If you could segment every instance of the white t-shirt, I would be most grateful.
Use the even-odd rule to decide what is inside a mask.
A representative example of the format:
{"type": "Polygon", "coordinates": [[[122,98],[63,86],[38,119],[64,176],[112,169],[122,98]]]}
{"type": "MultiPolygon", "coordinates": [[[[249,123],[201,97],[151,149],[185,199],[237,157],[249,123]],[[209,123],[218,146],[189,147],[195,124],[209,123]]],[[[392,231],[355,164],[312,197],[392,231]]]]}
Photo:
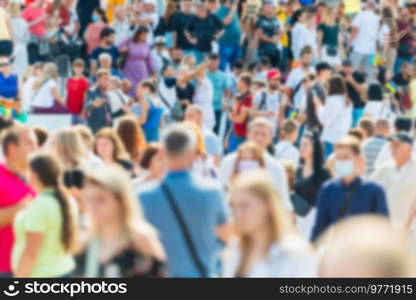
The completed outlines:
{"type": "Polygon", "coordinates": [[[294,57],[297,61],[300,57],[300,53],[303,47],[307,46],[310,40],[308,39],[309,32],[306,26],[305,25],[298,22],[293,28],[292,33],[292,49],[294,56],[294,57]]]}
{"type": "Polygon", "coordinates": [[[281,93],[277,91],[273,93],[269,93],[268,91],[260,91],[255,94],[254,99],[254,103],[260,112],[261,111],[265,112],[268,111],[272,111],[275,113],[273,117],[269,117],[267,118],[272,124],[274,129],[273,132],[275,132],[277,127],[278,121],[279,112],[279,108],[283,98],[281,93]],[[263,104],[261,108],[260,106],[263,101],[264,98],[264,106],[263,104]]]}
{"type": "MultiPolygon", "coordinates": [[[[290,87],[292,89],[292,93],[300,83],[304,79],[307,74],[314,73],[314,70],[311,66],[306,72],[303,68],[299,67],[294,69],[290,72],[286,82],[286,85],[290,87]]],[[[306,107],[306,93],[303,84],[302,84],[294,96],[294,105],[296,109],[304,110],[306,107]]]]}
{"type": "Polygon", "coordinates": [[[32,98],[30,103],[32,107],[41,108],[51,108],[54,104],[54,98],[52,93],[52,89],[57,87],[58,85],[56,80],[54,79],[49,79],[47,82],[43,83],[37,91],[32,91],[32,98]]]}
{"type": "MultiPolygon", "coordinates": [[[[285,171],[280,162],[268,153],[269,152],[264,151],[264,156],[265,168],[269,173],[282,200],[282,202],[285,208],[290,211],[293,211],[293,206],[289,198],[289,189],[287,175],[285,171]]],[[[231,153],[224,157],[221,163],[219,175],[219,181],[225,186],[227,186],[234,171],[237,158],[237,153],[231,153]]]]}
{"type": "Polygon", "coordinates": [[[275,145],[275,157],[279,160],[287,160],[292,162],[296,169],[298,166],[300,157],[299,150],[291,143],[285,140],[281,140],[278,144],[275,145]]]}
{"type": "Polygon", "coordinates": [[[198,83],[193,97],[193,103],[203,109],[203,123],[205,128],[213,129],[216,123],[215,118],[213,104],[213,87],[211,81],[206,77],[203,79],[198,79],[198,83]]]}
{"type": "Polygon", "coordinates": [[[373,119],[373,120],[377,120],[381,118],[390,118],[392,113],[389,103],[382,101],[370,101],[368,102],[367,102],[364,108],[364,115],[365,115],[373,119]]]}
{"type": "Polygon", "coordinates": [[[365,54],[372,54],[376,53],[376,43],[379,37],[378,33],[380,28],[380,20],[378,16],[374,12],[370,10],[365,10],[357,15],[353,21],[352,26],[358,28],[358,32],[353,42],[353,50],[358,53],[365,54]]]}

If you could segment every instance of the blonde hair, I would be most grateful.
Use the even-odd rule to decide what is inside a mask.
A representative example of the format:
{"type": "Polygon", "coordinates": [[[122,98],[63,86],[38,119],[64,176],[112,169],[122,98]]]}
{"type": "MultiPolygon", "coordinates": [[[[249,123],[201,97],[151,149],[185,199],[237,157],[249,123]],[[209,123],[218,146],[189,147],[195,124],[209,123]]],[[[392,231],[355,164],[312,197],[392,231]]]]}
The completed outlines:
{"type": "Polygon", "coordinates": [[[14,1],[11,1],[8,8],[9,14],[11,18],[20,18],[21,16],[21,11],[20,4],[14,1]]]}
{"type": "Polygon", "coordinates": [[[239,163],[241,160],[242,153],[245,151],[251,151],[254,155],[254,159],[259,162],[261,167],[264,168],[265,166],[263,151],[260,146],[256,143],[252,141],[246,141],[248,142],[244,142],[238,149],[237,152],[237,156],[232,177],[234,178],[239,174],[238,171],[238,167],[239,163]]]}
{"type": "Polygon", "coordinates": [[[93,146],[94,152],[97,156],[98,155],[96,147],[97,147],[97,142],[100,138],[104,138],[107,139],[112,142],[112,143],[114,147],[113,159],[114,161],[118,161],[129,158],[129,156],[120,138],[115,130],[111,128],[103,128],[96,134],[94,142],[94,148],[93,146]]]}
{"type": "Polygon", "coordinates": [[[78,130],[74,128],[63,128],[58,131],[56,135],[56,146],[58,150],[58,155],[65,166],[71,168],[78,167],[81,163],[82,159],[86,156],[85,146],[82,140],[82,137],[78,130]]]}
{"type": "Polygon", "coordinates": [[[39,90],[42,85],[42,84],[51,79],[57,80],[58,78],[58,73],[57,66],[53,63],[48,63],[44,65],[43,69],[42,74],[35,82],[33,88],[34,91],[39,90]]]}
{"type": "Polygon", "coordinates": [[[207,155],[206,150],[206,148],[204,138],[202,131],[199,126],[194,123],[185,121],[184,124],[189,127],[194,131],[196,138],[196,147],[197,155],[204,157],[207,155]]]}
{"type": "MultiPolygon", "coordinates": [[[[120,219],[124,229],[130,238],[134,237],[140,229],[141,232],[150,233],[156,235],[156,231],[145,219],[139,202],[135,195],[130,179],[127,173],[120,169],[115,167],[103,167],[90,174],[87,179],[87,183],[99,186],[111,192],[118,201],[121,207],[121,213],[122,215],[120,219]]],[[[98,224],[95,224],[97,231],[98,224]]]]}
{"type": "MultiPolygon", "coordinates": [[[[274,243],[282,241],[284,237],[292,231],[288,216],[284,210],[281,199],[270,178],[270,175],[265,171],[255,171],[240,175],[235,179],[231,186],[231,199],[236,192],[237,191],[243,191],[251,194],[255,196],[264,203],[268,207],[270,215],[270,220],[268,229],[269,233],[269,238],[267,250],[268,251],[274,243]]],[[[246,274],[248,267],[248,257],[252,244],[251,237],[242,233],[238,233],[239,244],[241,251],[241,258],[239,266],[236,273],[237,276],[243,276],[246,274]]]]}
{"type": "Polygon", "coordinates": [[[322,17],[322,23],[326,25],[331,26],[335,24],[335,23],[332,16],[334,13],[334,12],[333,8],[329,7],[326,7],[323,12],[322,17]]]}

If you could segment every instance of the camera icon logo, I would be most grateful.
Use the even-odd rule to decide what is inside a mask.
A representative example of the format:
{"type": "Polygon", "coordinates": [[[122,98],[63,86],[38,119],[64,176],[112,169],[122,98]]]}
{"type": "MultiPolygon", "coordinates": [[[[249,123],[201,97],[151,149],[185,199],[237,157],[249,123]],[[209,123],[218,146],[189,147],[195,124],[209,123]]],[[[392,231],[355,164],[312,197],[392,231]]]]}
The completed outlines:
{"type": "Polygon", "coordinates": [[[19,282],[18,281],[14,281],[14,283],[9,285],[7,289],[3,291],[5,295],[10,296],[8,297],[13,297],[19,294],[20,292],[21,291],[17,290],[16,286],[17,286],[19,282]]]}

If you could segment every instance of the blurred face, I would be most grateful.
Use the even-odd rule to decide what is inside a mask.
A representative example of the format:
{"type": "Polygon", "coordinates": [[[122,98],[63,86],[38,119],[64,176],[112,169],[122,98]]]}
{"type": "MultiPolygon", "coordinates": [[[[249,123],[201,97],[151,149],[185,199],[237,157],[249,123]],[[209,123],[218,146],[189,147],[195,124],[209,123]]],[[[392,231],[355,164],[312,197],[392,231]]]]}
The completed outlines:
{"type": "Polygon", "coordinates": [[[255,159],[255,155],[253,151],[249,150],[245,150],[240,152],[240,160],[253,160],[255,159]]]}
{"type": "Polygon", "coordinates": [[[402,68],[402,73],[407,76],[412,76],[413,70],[413,69],[412,65],[408,64],[404,64],[402,68]]]}
{"type": "Polygon", "coordinates": [[[39,176],[33,170],[29,169],[28,180],[29,183],[31,187],[32,187],[37,191],[39,191],[42,186],[41,181],[40,183],[39,176]]]}
{"type": "Polygon", "coordinates": [[[252,141],[258,144],[261,148],[265,150],[271,143],[272,141],[272,133],[270,129],[268,127],[264,126],[256,125],[257,126],[252,126],[247,135],[248,140],[252,141]]]}
{"type": "Polygon", "coordinates": [[[11,64],[9,63],[8,59],[1,59],[0,62],[0,72],[3,73],[10,73],[12,70],[11,64]]]}
{"type": "Polygon", "coordinates": [[[171,55],[173,62],[178,63],[182,60],[183,56],[183,51],[180,49],[176,49],[172,50],[172,55],[171,55]]]}
{"type": "Polygon", "coordinates": [[[193,5],[191,0],[185,0],[181,2],[181,7],[182,11],[187,12],[191,12],[193,5]]]}
{"type": "Polygon", "coordinates": [[[313,55],[311,54],[304,54],[301,58],[302,65],[305,66],[309,66],[313,58],[313,55]]]}
{"type": "Polygon", "coordinates": [[[305,138],[302,138],[300,146],[300,156],[305,159],[314,157],[313,156],[313,147],[311,139],[307,137],[303,137],[305,138]]]}
{"type": "Polygon", "coordinates": [[[275,7],[273,5],[269,4],[263,6],[263,11],[265,15],[269,17],[273,16],[274,13],[275,15],[275,7]]]}
{"type": "Polygon", "coordinates": [[[411,159],[412,155],[412,147],[410,144],[396,141],[392,141],[391,144],[390,142],[391,146],[392,153],[394,160],[398,163],[403,163],[411,159]]]}
{"type": "Polygon", "coordinates": [[[82,191],[81,196],[83,201],[86,203],[87,209],[91,215],[94,221],[97,225],[104,224],[112,223],[121,219],[122,214],[121,210],[120,201],[116,198],[114,194],[105,188],[95,184],[88,183],[82,191]]]}
{"type": "Polygon", "coordinates": [[[96,151],[97,153],[102,159],[107,160],[113,160],[114,146],[112,142],[112,141],[107,138],[99,138],[96,143],[96,151]]]}
{"type": "Polygon", "coordinates": [[[97,82],[100,88],[104,89],[108,89],[109,88],[110,78],[110,77],[106,75],[103,75],[98,78],[97,82]]]}
{"type": "Polygon", "coordinates": [[[249,191],[243,190],[238,190],[233,193],[230,201],[233,213],[235,220],[235,224],[240,233],[245,234],[253,234],[259,230],[263,230],[263,229],[268,223],[270,218],[270,214],[269,209],[265,202],[249,191]]]}
{"type": "Polygon", "coordinates": [[[331,76],[332,73],[331,70],[323,70],[322,72],[321,70],[320,76],[323,80],[328,81],[331,76]]]}
{"type": "Polygon", "coordinates": [[[187,109],[185,113],[185,121],[193,122],[194,123],[200,125],[202,122],[202,117],[200,113],[192,109],[187,109]]]}
{"type": "Polygon", "coordinates": [[[18,144],[9,144],[8,150],[7,157],[13,160],[21,165],[21,166],[26,167],[28,166],[28,159],[29,155],[37,149],[37,142],[36,137],[32,130],[27,129],[20,132],[19,140],[18,144]]]}
{"type": "Polygon", "coordinates": [[[146,2],[143,6],[143,7],[146,13],[147,12],[153,12],[155,8],[153,4],[147,3],[146,2]]]}
{"type": "Polygon", "coordinates": [[[211,70],[217,70],[219,66],[219,60],[217,59],[210,59],[208,62],[208,68],[211,70]]]}
{"type": "Polygon", "coordinates": [[[147,41],[148,33],[149,32],[142,32],[139,36],[139,42],[145,42],[147,41]]]}
{"type": "Polygon", "coordinates": [[[275,90],[277,90],[278,89],[280,85],[280,81],[278,77],[274,77],[276,78],[272,78],[268,80],[269,85],[270,89],[275,90]]]}
{"type": "Polygon", "coordinates": [[[342,178],[349,177],[356,174],[358,168],[357,165],[357,161],[356,157],[353,152],[349,147],[339,147],[335,149],[335,164],[334,162],[335,172],[337,176],[337,177],[342,178]]]}
{"type": "Polygon", "coordinates": [[[107,45],[113,45],[115,41],[115,36],[116,35],[112,34],[108,36],[105,41],[107,45]]]}
{"type": "Polygon", "coordinates": [[[238,80],[237,86],[239,91],[242,92],[244,92],[248,90],[249,89],[248,85],[244,81],[240,79],[241,80],[238,80]]]}
{"type": "Polygon", "coordinates": [[[73,70],[75,74],[83,74],[84,70],[84,67],[77,65],[73,67],[73,70]]]}
{"type": "Polygon", "coordinates": [[[353,67],[351,66],[344,66],[343,68],[344,72],[348,75],[348,74],[352,74],[353,70],[353,67]]]}
{"type": "Polygon", "coordinates": [[[198,7],[197,10],[197,14],[199,18],[206,18],[207,16],[207,10],[206,8],[202,8],[198,7]]]}

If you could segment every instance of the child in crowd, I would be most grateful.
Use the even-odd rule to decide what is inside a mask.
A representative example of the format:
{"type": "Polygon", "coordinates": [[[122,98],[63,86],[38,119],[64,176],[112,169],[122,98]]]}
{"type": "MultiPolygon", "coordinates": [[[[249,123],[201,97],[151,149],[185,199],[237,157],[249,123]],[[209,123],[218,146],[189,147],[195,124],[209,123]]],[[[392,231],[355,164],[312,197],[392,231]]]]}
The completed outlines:
{"type": "Polygon", "coordinates": [[[275,147],[275,155],[277,159],[282,160],[287,160],[292,161],[296,168],[299,163],[299,151],[294,145],[298,137],[298,132],[299,126],[297,122],[293,120],[286,120],[283,124],[281,128],[281,135],[282,139],[275,147]]]}

